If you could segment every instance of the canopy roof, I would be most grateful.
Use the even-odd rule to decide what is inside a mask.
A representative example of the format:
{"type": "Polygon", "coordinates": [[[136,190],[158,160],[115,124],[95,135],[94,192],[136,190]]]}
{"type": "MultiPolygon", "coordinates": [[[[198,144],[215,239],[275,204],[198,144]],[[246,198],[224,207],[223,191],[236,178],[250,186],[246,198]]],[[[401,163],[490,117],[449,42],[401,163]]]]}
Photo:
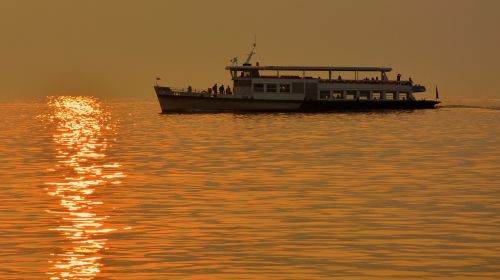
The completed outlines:
{"type": "Polygon", "coordinates": [[[226,70],[234,71],[257,70],[263,70],[286,71],[336,71],[369,72],[388,72],[392,71],[392,68],[386,67],[343,67],[325,66],[327,67],[321,66],[227,66],[226,70]]]}

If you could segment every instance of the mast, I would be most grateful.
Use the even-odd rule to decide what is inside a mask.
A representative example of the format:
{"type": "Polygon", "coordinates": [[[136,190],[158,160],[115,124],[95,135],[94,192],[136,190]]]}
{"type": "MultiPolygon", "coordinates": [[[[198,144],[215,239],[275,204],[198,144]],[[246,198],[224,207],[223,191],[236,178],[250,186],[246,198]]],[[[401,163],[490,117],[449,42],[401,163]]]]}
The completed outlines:
{"type": "Polygon", "coordinates": [[[254,54],[257,54],[255,53],[256,43],[256,37],[255,35],[253,47],[250,53],[249,53],[247,58],[244,64],[242,65],[247,66],[251,66],[250,61],[254,54]]]}

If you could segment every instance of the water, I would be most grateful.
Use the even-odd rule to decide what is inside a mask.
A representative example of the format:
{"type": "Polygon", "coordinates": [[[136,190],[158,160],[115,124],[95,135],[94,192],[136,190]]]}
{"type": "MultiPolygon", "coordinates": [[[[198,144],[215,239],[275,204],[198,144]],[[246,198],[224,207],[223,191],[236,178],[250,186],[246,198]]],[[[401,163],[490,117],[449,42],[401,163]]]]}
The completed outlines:
{"type": "Polygon", "coordinates": [[[159,106],[154,102],[126,102],[108,103],[89,97],[55,97],[39,102],[0,103],[0,279],[403,279],[500,279],[500,110],[477,107],[453,107],[434,110],[372,113],[296,114],[158,114],[159,106]]]}

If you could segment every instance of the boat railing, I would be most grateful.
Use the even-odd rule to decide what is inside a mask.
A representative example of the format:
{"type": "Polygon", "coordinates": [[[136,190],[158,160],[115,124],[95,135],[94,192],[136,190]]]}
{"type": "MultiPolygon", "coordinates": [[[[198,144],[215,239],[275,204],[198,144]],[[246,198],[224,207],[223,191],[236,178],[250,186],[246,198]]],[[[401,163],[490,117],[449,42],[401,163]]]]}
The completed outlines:
{"type": "MultiPolygon", "coordinates": [[[[175,87],[159,87],[163,89],[162,94],[176,96],[188,96],[201,97],[199,96],[206,97],[216,97],[220,94],[211,92],[207,90],[203,90],[191,88],[191,89],[187,88],[175,87]]],[[[229,95],[227,94],[221,94],[223,95],[229,95]]]]}
{"type": "MultiPolygon", "coordinates": [[[[352,83],[377,84],[381,84],[404,85],[413,85],[412,81],[407,80],[403,81],[392,80],[388,80],[356,79],[330,79],[316,78],[320,83],[352,83]]],[[[298,76],[282,75],[262,75],[254,78],[277,79],[287,79],[308,80],[315,79],[314,77],[308,76],[302,77],[298,76]]]]}
{"type": "MultiPolygon", "coordinates": [[[[203,91],[202,90],[191,88],[191,90],[188,86],[188,88],[176,87],[170,87],[170,89],[172,92],[183,93],[203,93],[203,91]]],[[[204,91],[205,93],[206,91],[206,90],[204,91]]]]}
{"type": "Polygon", "coordinates": [[[318,81],[321,83],[355,83],[360,84],[358,83],[367,84],[382,84],[403,85],[412,85],[412,82],[408,81],[404,81],[384,80],[361,80],[341,79],[343,80],[335,79],[330,79],[332,80],[324,79],[318,81]]]}

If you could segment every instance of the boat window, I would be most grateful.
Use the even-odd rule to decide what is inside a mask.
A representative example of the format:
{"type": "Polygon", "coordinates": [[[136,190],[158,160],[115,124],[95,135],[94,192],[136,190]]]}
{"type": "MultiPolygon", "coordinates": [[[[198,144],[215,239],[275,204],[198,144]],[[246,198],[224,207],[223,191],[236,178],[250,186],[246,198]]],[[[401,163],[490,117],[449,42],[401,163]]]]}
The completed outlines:
{"type": "Polygon", "coordinates": [[[279,89],[280,92],[283,93],[290,93],[290,85],[288,84],[280,84],[279,89]]]}
{"type": "Polygon", "coordinates": [[[386,92],[385,97],[386,100],[394,100],[395,98],[394,99],[395,93],[393,92],[386,92]]]}
{"type": "Polygon", "coordinates": [[[335,99],[342,99],[343,92],[341,91],[334,91],[332,94],[332,98],[335,99]]]}
{"type": "Polygon", "coordinates": [[[369,98],[370,92],[368,91],[361,91],[359,97],[360,100],[368,100],[369,98]]]}
{"type": "Polygon", "coordinates": [[[292,85],[292,89],[293,93],[298,93],[303,94],[304,92],[304,83],[293,83],[292,85]]]}
{"type": "Polygon", "coordinates": [[[270,92],[277,92],[277,85],[275,84],[266,84],[266,88],[267,90],[265,91],[270,92]]]}
{"type": "Polygon", "coordinates": [[[321,92],[320,90],[320,99],[329,99],[330,97],[330,91],[326,90],[322,90],[321,92]]]}
{"type": "Polygon", "coordinates": [[[264,92],[264,84],[255,84],[253,86],[254,88],[254,92],[264,92]]]}
{"type": "Polygon", "coordinates": [[[234,86],[237,87],[251,87],[251,81],[249,80],[242,80],[238,79],[234,81],[234,86]]]}
{"type": "Polygon", "coordinates": [[[346,98],[346,99],[350,100],[354,100],[356,97],[356,93],[358,92],[354,91],[347,91],[346,98]]]}
{"type": "Polygon", "coordinates": [[[381,99],[381,92],[372,92],[372,98],[373,100],[377,100],[381,99]]]}
{"type": "Polygon", "coordinates": [[[398,99],[401,100],[407,100],[408,98],[408,93],[406,92],[400,92],[398,96],[398,99]]]}
{"type": "Polygon", "coordinates": [[[370,99],[370,92],[366,90],[363,90],[359,92],[359,100],[366,100],[370,99]]]}

